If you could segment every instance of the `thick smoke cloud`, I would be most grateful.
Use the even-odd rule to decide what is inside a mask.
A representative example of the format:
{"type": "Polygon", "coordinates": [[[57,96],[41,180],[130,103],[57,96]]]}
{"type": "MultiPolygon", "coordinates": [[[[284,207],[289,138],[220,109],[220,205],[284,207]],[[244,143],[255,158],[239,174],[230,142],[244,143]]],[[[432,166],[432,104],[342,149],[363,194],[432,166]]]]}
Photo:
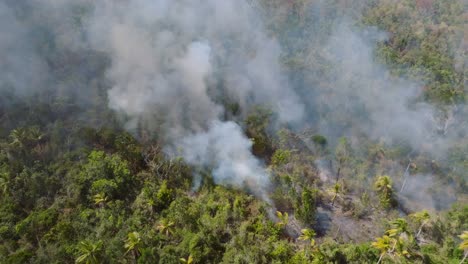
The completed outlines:
{"type": "Polygon", "coordinates": [[[344,136],[351,137],[364,135],[373,139],[390,145],[402,143],[417,151],[428,153],[437,158],[443,158],[451,146],[466,134],[466,127],[463,120],[464,106],[448,106],[444,112],[422,100],[424,82],[417,80],[409,80],[393,75],[388,68],[378,61],[376,50],[377,46],[388,39],[387,33],[370,27],[361,27],[353,26],[354,21],[350,19],[346,18],[337,18],[336,25],[326,34],[322,33],[314,36],[322,40],[316,41],[307,48],[306,55],[308,65],[304,71],[305,78],[299,87],[295,87],[306,101],[307,123],[311,123],[322,134],[332,139],[344,136]]]}
{"type": "Polygon", "coordinates": [[[444,188],[436,188],[436,184],[440,184],[436,178],[431,175],[425,175],[417,174],[415,175],[409,176],[403,190],[401,190],[400,195],[404,203],[409,208],[418,211],[425,209],[436,210],[445,209],[449,205],[455,202],[457,198],[448,185],[442,185],[444,188]]]}
{"type": "Polygon", "coordinates": [[[268,104],[278,115],[279,122],[296,122],[302,120],[303,106],[298,97],[289,86],[278,61],[282,50],[276,40],[268,37],[258,17],[246,1],[198,1],[166,0],[154,1],[141,0],[128,2],[103,1],[97,4],[88,25],[92,48],[108,53],[112,61],[106,77],[113,83],[108,93],[109,107],[130,117],[127,127],[131,130],[143,122],[152,129],[160,131],[169,153],[181,154],[190,164],[212,167],[215,181],[236,186],[249,186],[262,196],[268,184],[268,177],[258,160],[250,153],[251,143],[236,123],[221,121],[225,111],[219,99],[219,95],[239,104],[244,111],[254,104],[268,104]],[[156,123],[153,118],[156,114],[160,118],[156,123]]]}
{"type": "MultiPolygon", "coordinates": [[[[295,128],[313,127],[330,140],[342,136],[363,135],[390,143],[406,141],[415,149],[424,149],[436,155],[443,155],[450,143],[466,134],[466,122],[457,122],[440,136],[436,130],[441,125],[434,120],[436,109],[419,100],[421,83],[392,76],[386,67],[375,60],[375,46],[386,39],[386,34],[371,28],[362,29],[351,25],[356,21],[338,18],[336,25],[329,31],[320,29],[331,20],[319,18],[326,1],[305,4],[303,17],[310,17],[303,32],[290,34],[302,34],[301,42],[287,41],[288,34],[271,37],[264,20],[273,10],[266,9],[256,1],[224,0],[137,0],[133,1],[49,0],[0,2],[0,56],[0,91],[11,86],[20,96],[30,94],[44,87],[79,96],[84,101],[94,96],[95,86],[107,88],[108,106],[126,117],[126,127],[133,132],[142,126],[158,134],[166,146],[167,154],[182,155],[189,164],[212,168],[215,180],[219,183],[237,186],[249,186],[257,195],[264,197],[268,182],[268,176],[259,160],[250,153],[251,143],[237,123],[225,120],[224,100],[237,103],[244,115],[253,105],[266,104],[278,115],[278,124],[287,124],[295,128]],[[293,80],[296,73],[286,72],[280,59],[282,55],[294,49],[303,50],[301,81],[293,80]],[[61,50],[75,55],[56,65],[51,63],[61,50]]],[[[454,114],[454,121],[467,110],[458,110],[461,114],[454,114]]]]}
{"type": "Polygon", "coordinates": [[[136,118],[155,111],[164,113],[166,125],[177,138],[189,131],[201,131],[213,120],[217,119],[223,111],[217,103],[215,96],[220,93],[245,106],[254,103],[268,103],[278,112],[280,121],[296,121],[302,118],[302,106],[295,94],[287,87],[287,83],[278,61],[281,50],[276,41],[268,37],[262,27],[261,23],[245,1],[144,1],[140,0],[118,5],[111,1],[104,1],[97,5],[94,16],[90,23],[90,35],[94,47],[109,53],[112,59],[112,66],[108,73],[108,78],[115,83],[109,93],[111,107],[136,118]]]}
{"type": "Polygon", "coordinates": [[[46,80],[48,71],[47,66],[30,46],[29,37],[32,33],[30,28],[21,23],[15,16],[15,10],[11,8],[4,3],[0,1],[0,31],[1,35],[0,44],[0,91],[7,90],[15,91],[16,94],[23,95],[31,92],[31,87],[33,83],[36,88],[42,86],[46,80]]]}
{"type": "Polygon", "coordinates": [[[252,146],[252,142],[244,136],[242,131],[238,125],[233,122],[226,122],[214,121],[206,133],[200,133],[184,138],[180,145],[183,149],[183,155],[189,164],[200,165],[213,168],[213,176],[217,183],[237,186],[260,187],[252,189],[253,193],[267,201],[269,200],[265,188],[269,186],[269,179],[268,175],[258,160],[253,155],[250,151],[252,146]],[[229,138],[225,138],[228,134],[229,138]]]}
{"type": "MultiPolygon", "coordinates": [[[[375,139],[392,140],[405,140],[416,148],[420,147],[432,135],[434,110],[430,105],[416,101],[421,92],[421,84],[414,83],[391,75],[388,69],[376,62],[374,46],[375,48],[378,41],[386,40],[386,33],[370,28],[357,33],[347,22],[341,24],[335,29],[325,47],[325,58],[334,66],[330,73],[335,77],[334,85],[323,90],[321,97],[326,106],[333,109],[330,113],[334,115],[343,115],[342,119],[349,123],[350,127],[357,128],[364,131],[368,135],[375,139]]],[[[321,127],[327,128],[326,119],[322,119],[321,127]]]]}

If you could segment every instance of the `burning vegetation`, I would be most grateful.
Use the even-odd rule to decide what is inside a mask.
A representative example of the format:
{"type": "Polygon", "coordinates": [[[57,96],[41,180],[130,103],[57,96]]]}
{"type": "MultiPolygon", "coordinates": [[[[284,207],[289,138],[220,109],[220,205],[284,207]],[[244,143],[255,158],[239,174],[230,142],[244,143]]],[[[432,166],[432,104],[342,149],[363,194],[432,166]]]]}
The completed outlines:
{"type": "Polygon", "coordinates": [[[468,201],[468,142],[466,8],[463,1],[422,0],[332,1],[296,0],[140,0],[130,1],[54,0],[0,1],[0,223],[0,263],[459,263],[467,259],[468,201]]]}

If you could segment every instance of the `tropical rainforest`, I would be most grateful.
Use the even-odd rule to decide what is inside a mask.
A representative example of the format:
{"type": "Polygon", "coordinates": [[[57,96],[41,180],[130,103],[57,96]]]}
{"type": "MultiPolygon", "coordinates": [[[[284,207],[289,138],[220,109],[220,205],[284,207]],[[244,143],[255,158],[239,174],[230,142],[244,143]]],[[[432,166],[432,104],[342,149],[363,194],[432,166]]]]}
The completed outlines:
{"type": "Polygon", "coordinates": [[[462,0],[21,0],[0,0],[0,263],[246,263],[468,263],[468,66],[468,3],[462,0]]]}

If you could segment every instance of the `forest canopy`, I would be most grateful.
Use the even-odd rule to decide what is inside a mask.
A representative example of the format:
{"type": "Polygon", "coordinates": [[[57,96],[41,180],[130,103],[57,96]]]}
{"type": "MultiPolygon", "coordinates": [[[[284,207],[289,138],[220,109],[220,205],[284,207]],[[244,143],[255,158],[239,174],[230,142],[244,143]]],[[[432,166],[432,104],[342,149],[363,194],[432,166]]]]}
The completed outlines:
{"type": "Polygon", "coordinates": [[[213,0],[197,1],[175,0],[96,1],[88,0],[0,0],[0,251],[0,263],[363,263],[466,263],[468,254],[468,111],[467,102],[468,6],[463,0],[329,0],[213,0]]]}

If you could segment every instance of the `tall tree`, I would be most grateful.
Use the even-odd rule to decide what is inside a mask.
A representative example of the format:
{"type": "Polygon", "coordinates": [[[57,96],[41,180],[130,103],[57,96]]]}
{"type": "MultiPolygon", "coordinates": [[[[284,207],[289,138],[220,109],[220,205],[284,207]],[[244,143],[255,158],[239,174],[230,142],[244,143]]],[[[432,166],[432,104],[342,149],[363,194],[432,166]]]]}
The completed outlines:
{"type": "Polygon", "coordinates": [[[395,201],[393,196],[394,194],[393,192],[392,181],[390,177],[386,175],[382,176],[378,176],[374,184],[375,189],[378,193],[380,200],[381,203],[384,208],[388,208],[393,206],[395,201]]]}
{"type": "Polygon", "coordinates": [[[134,232],[129,233],[124,246],[126,250],[127,248],[126,255],[128,252],[132,252],[133,258],[136,263],[140,254],[140,250],[141,240],[140,234],[138,232],[134,231],[134,232]]]}
{"type": "Polygon", "coordinates": [[[315,239],[314,239],[316,235],[315,231],[311,229],[302,229],[301,232],[301,234],[298,239],[304,241],[310,241],[310,244],[312,247],[315,246],[315,239]]]}
{"type": "Polygon", "coordinates": [[[81,241],[78,245],[77,250],[78,248],[79,255],[76,259],[75,262],[77,263],[92,264],[97,264],[101,263],[101,255],[103,248],[103,243],[101,240],[94,242],[86,240],[87,241],[81,241]]]}
{"type": "Polygon", "coordinates": [[[385,235],[382,237],[377,238],[375,242],[372,242],[372,246],[380,251],[380,256],[378,261],[377,264],[379,264],[384,256],[391,251],[391,250],[394,246],[395,241],[390,237],[386,235],[385,235]]]}
{"type": "Polygon", "coordinates": [[[427,210],[422,210],[422,211],[411,214],[410,217],[420,225],[418,231],[416,235],[416,238],[418,238],[422,231],[423,227],[429,223],[430,219],[430,215],[427,210]]]}

